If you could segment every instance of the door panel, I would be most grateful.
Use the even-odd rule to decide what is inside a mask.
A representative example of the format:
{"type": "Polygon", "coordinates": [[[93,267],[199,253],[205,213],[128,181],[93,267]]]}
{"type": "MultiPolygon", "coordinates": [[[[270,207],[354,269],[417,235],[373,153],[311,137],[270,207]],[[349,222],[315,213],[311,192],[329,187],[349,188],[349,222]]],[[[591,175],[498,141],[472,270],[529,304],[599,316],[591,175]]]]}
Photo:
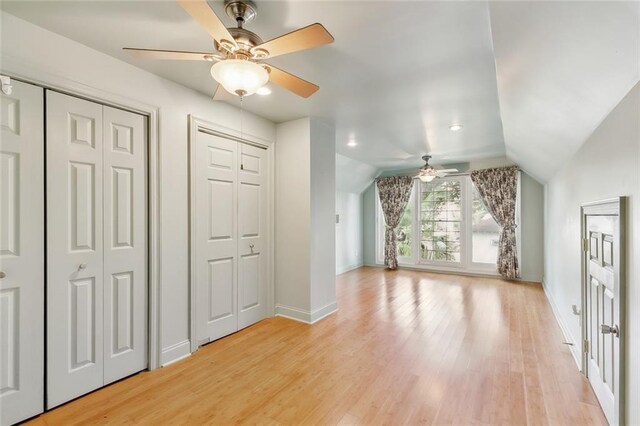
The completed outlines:
{"type": "Polygon", "coordinates": [[[266,158],[266,150],[241,143],[240,146],[242,163],[238,175],[239,194],[238,203],[239,233],[238,254],[240,261],[238,266],[239,298],[239,316],[238,328],[244,328],[266,317],[267,287],[267,259],[263,252],[266,246],[267,213],[267,194],[268,170],[266,158]]]}
{"type": "Polygon", "coordinates": [[[126,377],[147,367],[147,249],[146,139],[146,118],[140,115],[105,106],[103,110],[104,139],[103,169],[104,195],[104,233],[105,237],[104,258],[104,350],[104,384],[126,377]]]}
{"type": "Polygon", "coordinates": [[[15,423],[43,412],[44,385],[44,149],[43,90],[38,87],[13,80],[13,91],[11,95],[0,94],[0,269],[5,275],[0,281],[0,420],[2,425],[15,423]]]}
{"type": "Polygon", "coordinates": [[[218,320],[227,318],[233,316],[235,311],[234,289],[232,285],[223,285],[222,283],[234,283],[234,259],[232,258],[209,260],[208,292],[207,296],[209,301],[208,312],[208,323],[218,320]]]}
{"type": "Polygon", "coordinates": [[[97,104],[54,92],[47,91],[47,202],[47,384],[47,407],[51,408],[103,385],[103,230],[102,155],[103,145],[102,106],[97,104]]]}
{"type": "Polygon", "coordinates": [[[586,216],[586,228],[588,246],[586,256],[587,262],[586,269],[589,286],[586,297],[587,327],[586,335],[589,342],[589,350],[587,356],[587,374],[605,414],[610,423],[615,423],[615,401],[618,396],[619,364],[619,352],[620,340],[618,335],[602,331],[601,326],[620,326],[619,297],[618,285],[615,272],[617,254],[615,241],[619,227],[619,216],[595,215],[586,216]]]}
{"type": "Polygon", "coordinates": [[[196,291],[197,338],[199,342],[218,339],[237,330],[237,285],[236,281],[237,237],[237,191],[236,187],[237,151],[237,143],[220,137],[204,133],[198,133],[192,158],[194,171],[192,186],[195,210],[192,253],[194,265],[194,280],[196,291]]]}

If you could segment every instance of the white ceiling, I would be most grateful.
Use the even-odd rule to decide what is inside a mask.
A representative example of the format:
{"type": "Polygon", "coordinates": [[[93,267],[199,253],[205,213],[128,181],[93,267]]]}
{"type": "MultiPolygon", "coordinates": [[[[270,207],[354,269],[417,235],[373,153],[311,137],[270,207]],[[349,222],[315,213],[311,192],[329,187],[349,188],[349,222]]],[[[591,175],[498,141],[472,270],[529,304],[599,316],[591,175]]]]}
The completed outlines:
{"type": "MultiPolygon", "coordinates": [[[[339,154],[378,168],[418,167],[425,151],[435,155],[434,163],[455,163],[507,155],[540,180],[547,179],[573,153],[639,78],[638,61],[640,3],[550,2],[527,2],[329,1],[277,1],[257,0],[260,16],[246,27],[267,39],[314,22],[321,22],[336,38],[335,44],[273,59],[271,63],[322,86],[319,92],[305,100],[276,87],[269,97],[251,96],[244,103],[246,109],[279,123],[311,114],[332,120],[336,126],[336,149],[339,154]],[[465,127],[455,134],[447,128],[458,121],[465,127]],[[353,149],[345,145],[352,136],[359,144],[353,149]]],[[[173,1],[2,1],[1,6],[5,11],[210,96],[216,86],[209,75],[209,63],[142,60],[128,56],[120,50],[124,46],[184,50],[210,50],[211,38],[173,1]]],[[[210,2],[217,14],[232,25],[222,11],[222,1],[210,2]]],[[[237,97],[228,100],[237,105],[237,97]]]]}
{"type": "Polygon", "coordinates": [[[619,102],[640,79],[640,2],[495,2],[490,5],[493,38],[497,69],[498,88],[507,154],[511,159],[541,180],[547,180],[575,152],[619,102]]]}

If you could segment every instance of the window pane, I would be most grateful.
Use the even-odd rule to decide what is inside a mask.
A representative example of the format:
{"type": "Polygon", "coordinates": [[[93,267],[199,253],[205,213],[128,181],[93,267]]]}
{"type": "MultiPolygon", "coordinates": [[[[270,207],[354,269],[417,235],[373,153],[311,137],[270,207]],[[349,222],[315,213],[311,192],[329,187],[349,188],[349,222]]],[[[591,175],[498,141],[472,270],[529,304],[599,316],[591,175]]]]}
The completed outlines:
{"type": "Polygon", "coordinates": [[[421,184],[421,210],[420,214],[421,234],[421,251],[420,255],[422,260],[451,262],[460,263],[460,240],[461,202],[461,184],[459,180],[453,179],[436,179],[435,181],[421,184]]]}
{"type": "Polygon", "coordinates": [[[397,240],[397,255],[400,257],[411,257],[412,233],[413,207],[413,190],[409,201],[402,217],[396,230],[397,240]]]}
{"type": "Polygon", "coordinates": [[[486,208],[480,196],[474,185],[473,189],[472,208],[472,240],[473,262],[478,263],[489,263],[494,264],[497,262],[499,238],[501,229],[492,217],[486,208]]]}

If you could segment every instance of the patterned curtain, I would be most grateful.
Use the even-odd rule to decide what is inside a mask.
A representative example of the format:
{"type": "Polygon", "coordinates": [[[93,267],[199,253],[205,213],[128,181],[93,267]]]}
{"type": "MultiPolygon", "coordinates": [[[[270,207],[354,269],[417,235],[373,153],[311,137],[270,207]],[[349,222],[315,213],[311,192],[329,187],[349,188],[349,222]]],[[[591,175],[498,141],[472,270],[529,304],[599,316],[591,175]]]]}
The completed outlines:
{"type": "Polygon", "coordinates": [[[499,253],[497,263],[497,270],[504,277],[508,279],[520,278],[519,262],[517,257],[516,226],[516,206],[518,167],[512,167],[480,170],[471,172],[471,179],[478,191],[487,209],[494,219],[502,229],[499,242],[499,253]]]}
{"type": "Polygon", "coordinates": [[[385,265],[390,269],[396,269],[398,265],[397,260],[396,237],[396,229],[410,197],[413,180],[412,176],[399,176],[382,178],[377,180],[377,185],[378,191],[386,226],[385,233],[385,265]]]}

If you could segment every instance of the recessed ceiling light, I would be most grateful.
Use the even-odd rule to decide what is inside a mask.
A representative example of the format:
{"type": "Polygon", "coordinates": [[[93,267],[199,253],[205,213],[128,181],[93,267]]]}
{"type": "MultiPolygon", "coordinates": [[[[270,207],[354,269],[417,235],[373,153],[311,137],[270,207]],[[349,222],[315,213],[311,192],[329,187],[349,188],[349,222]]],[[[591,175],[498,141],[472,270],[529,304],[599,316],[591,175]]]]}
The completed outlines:
{"type": "Polygon", "coordinates": [[[264,86],[257,89],[256,93],[263,96],[271,94],[272,92],[268,87],[264,86]]]}
{"type": "Polygon", "coordinates": [[[461,130],[463,127],[463,125],[459,124],[454,124],[450,126],[449,127],[450,130],[455,132],[461,130]]]}
{"type": "Polygon", "coordinates": [[[354,140],[349,140],[347,144],[350,147],[354,147],[358,145],[358,143],[354,140]]]}

